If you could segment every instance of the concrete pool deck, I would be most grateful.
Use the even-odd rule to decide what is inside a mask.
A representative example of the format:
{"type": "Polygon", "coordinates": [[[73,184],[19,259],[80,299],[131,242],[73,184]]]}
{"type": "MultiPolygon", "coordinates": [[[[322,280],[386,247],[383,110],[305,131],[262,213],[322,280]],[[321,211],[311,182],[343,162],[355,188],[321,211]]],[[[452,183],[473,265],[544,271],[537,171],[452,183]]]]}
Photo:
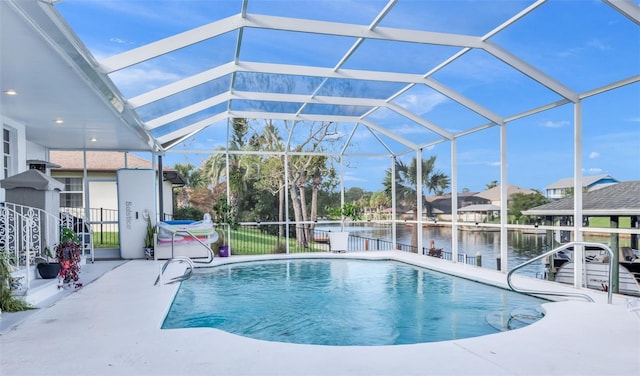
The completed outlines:
{"type": "MultiPolygon", "coordinates": [[[[585,289],[597,302],[591,303],[575,300],[545,304],[546,316],[540,321],[521,329],[475,338],[411,345],[364,347],[342,347],[302,345],[253,340],[214,329],[200,328],[161,331],[160,326],[179,285],[152,286],[163,262],[134,260],[112,269],[93,282],[57,301],[54,305],[31,314],[0,337],[0,374],[5,375],[345,375],[472,375],[640,375],[640,315],[625,308],[628,297],[615,295],[613,305],[606,304],[606,294],[585,289]]],[[[490,283],[504,284],[507,276],[499,272],[403,252],[390,251],[340,254],[278,255],[268,258],[319,257],[348,257],[394,259],[490,283]]],[[[517,286],[529,289],[549,289],[550,282],[521,277],[514,279],[517,286]]],[[[215,258],[214,265],[267,257],[215,258]]]]}

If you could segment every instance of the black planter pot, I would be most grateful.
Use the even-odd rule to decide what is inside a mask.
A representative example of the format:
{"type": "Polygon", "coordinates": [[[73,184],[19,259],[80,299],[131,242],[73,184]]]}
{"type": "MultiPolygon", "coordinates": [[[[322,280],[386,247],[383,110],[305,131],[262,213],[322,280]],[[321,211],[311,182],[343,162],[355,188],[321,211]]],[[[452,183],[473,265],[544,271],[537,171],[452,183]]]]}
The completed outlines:
{"type": "Polygon", "coordinates": [[[61,267],[59,263],[41,263],[37,264],[37,269],[42,279],[52,279],[57,277],[61,267]]]}
{"type": "Polygon", "coordinates": [[[154,258],[154,247],[145,247],[144,249],[145,259],[149,260],[154,258]]]}

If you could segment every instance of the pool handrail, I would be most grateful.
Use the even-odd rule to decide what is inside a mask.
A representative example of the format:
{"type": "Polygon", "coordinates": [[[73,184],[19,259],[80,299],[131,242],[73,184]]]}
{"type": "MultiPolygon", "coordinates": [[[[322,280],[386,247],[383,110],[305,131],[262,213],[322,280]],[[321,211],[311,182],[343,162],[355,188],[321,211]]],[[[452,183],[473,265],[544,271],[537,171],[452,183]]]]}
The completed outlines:
{"type": "Polygon", "coordinates": [[[188,264],[188,266],[183,274],[183,275],[175,277],[169,280],[166,284],[173,284],[171,283],[180,282],[188,279],[192,276],[195,266],[190,258],[185,256],[177,256],[177,257],[169,259],[165,262],[153,286],[160,284],[165,284],[161,282],[162,280],[162,276],[169,265],[174,262],[184,262],[188,264]]]}
{"type": "Polygon", "coordinates": [[[171,258],[174,258],[174,252],[175,236],[179,234],[187,235],[195,240],[207,249],[207,253],[208,257],[206,261],[202,261],[190,260],[195,263],[209,264],[213,261],[214,257],[213,249],[209,246],[199,239],[198,237],[188,230],[184,229],[175,229],[167,225],[162,222],[158,222],[158,226],[171,233],[171,258]]]}
{"type": "Polygon", "coordinates": [[[589,295],[581,293],[572,293],[566,292],[562,293],[547,291],[524,290],[515,288],[511,281],[511,277],[515,271],[527,265],[550,256],[560,251],[576,246],[587,246],[601,248],[609,253],[609,268],[608,287],[607,291],[608,295],[608,304],[612,304],[613,276],[613,270],[614,254],[610,247],[601,243],[578,241],[570,242],[559,247],[546,252],[527,261],[518,265],[508,272],[507,277],[507,284],[513,291],[522,293],[555,296],[562,296],[583,298],[590,302],[595,302],[589,295]]]}

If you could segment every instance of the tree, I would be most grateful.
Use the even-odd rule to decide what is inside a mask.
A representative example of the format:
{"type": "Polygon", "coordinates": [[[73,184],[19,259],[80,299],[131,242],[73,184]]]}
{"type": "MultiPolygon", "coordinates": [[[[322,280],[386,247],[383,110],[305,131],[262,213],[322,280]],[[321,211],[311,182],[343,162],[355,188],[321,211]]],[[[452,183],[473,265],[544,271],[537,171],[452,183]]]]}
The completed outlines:
{"type": "Polygon", "coordinates": [[[543,194],[538,191],[534,193],[529,194],[519,193],[515,193],[510,196],[508,212],[509,215],[513,216],[515,220],[520,220],[522,217],[522,212],[535,207],[548,203],[549,201],[543,194]]]}
{"type": "MultiPolygon", "coordinates": [[[[392,184],[396,183],[396,194],[399,200],[413,209],[417,209],[416,204],[417,198],[416,194],[418,178],[417,173],[417,161],[414,157],[408,166],[401,161],[396,161],[396,174],[395,179],[391,180],[391,169],[387,169],[385,178],[383,180],[383,185],[387,195],[391,200],[392,184]]],[[[422,161],[422,179],[423,189],[436,195],[443,195],[445,190],[449,188],[450,180],[447,175],[435,169],[436,156],[432,156],[428,159],[422,161]]],[[[424,192],[421,192],[421,196],[424,197],[424,192]]],[[[418,218],[416,213],[415,219],[418,218]]]]}
{"type": "MultiPolygon", "coordinates": [[[[285,221],[285,209],[284,211],[285,197],[284,154],[274,154],[261,156],[260,167],[257,171],[256,189],[269,192],[273,196],[278,195],[277,205],[278,215],[277,220],[281,223],[285,221]]],[[[277,152],[284,152],[284,144],[278,130],[271,120],[266,120],[265,125],[261,132],[255,138],[255,142],[263,150],[277,152]]],[[[278,236],[284,236],[284,226],[280,224],[278,228],[278,236]]]]}
{"type": "Polygon", "coordinates": [[[357,187],[351,187],[346,191],[344,196],[345,202],[355,202],[359,200],[365,195],[365,191],[361,188],[357,187]]]}
{"type": "Polygon", "coordinates": [[[369,207],[374,208],[377,216],[380,216],[381,211],[386,208],[391,206],[391,201],[384,191],[378,191],[373,193],[370,199],[369,207]]]}
{"type": "Polygon", "coordinates": [[[200,189],[205,186],[205,181],[200,170],[190,163],[184,164],[177,163],[172,167],[183,177],[185,184],[178,193],[176,204],[177,208],[180,208],[188,206],[190,201],[190,191],[200,189]]]}
{"type": "Polygon", "coordinates": [[[247,120],[240,118],[233,118],[231,124],[232,130],[227,149],[223,147],[218,148],[219,152],[209,157],[202,166],[202,174],[209,179],[210,187],[212,190],[219,184],[227,180],[229,185],[229,203],[237,213],[239,198],[248,190],[246,178],[248,170],[247,166],[243,162],[243,156],[236,153],[229,153],[229,151],[240,151],[246,143],[246,137],[249,127],[247,120]]]}
{"type": "MultiPolygon", "coordinates": [[[[316,190],[311,195],[315,195],[322,181],[316,177],[318,173],[322,176],[332,175],[332,167],[327,165],[328,161],[327,157],[317,153],[326,151],[322,144],[331,144],[337,140],[336,124],[331,122],[325,123],[312,123],[295,121],[291,123],[285,122],[286,128],[291,132],[299,125],[298,130],[306,130],[306,134],[302,138],[296,147],[292,148],[290,156],[285,160],[291,203],[293,209],[295,222],[299,223],[311,221],[310,216],[307,211],[306,196],[305,191],[307,184],[312,183],[312,189],[316,190]],[[310,154],[300,154],[304,151],[310,154]],[[319,184],[313,184],[314,180],[319,184]]],[[[302,226],[308,231],[296,231],[297,244],[306,247],[310,231],[313,227],[306,224],[302,226]]],[[[317,206],[309,210],[316,215],[317,206]]],[[[317,202],[312,197],[312,204],[316,204],[317,202]]]]}
{"type": "MultiPolygon", "coordinates": [[[[304,228],[311,229],[317,217],[319,192],[322,186],[329,186],[335,175],[327,157],[319,154],[324,150],[322,145],[335,142],[337,133],[335,123],[320,123],[284,122],[284,133],[291,135],[294,129],[298,131],[297,136],[301,136],[302,131],[308,131],[297,139],[298,145],[290,150],[288,156],[286,141],[280,136],[278,127],[268,119],[260,130],[256,129],[258,124],[249,122],[244,119],[233,119],[233,137],[229,144],[229,150],[254,151],[261,150],[271,152],[267,154],[257,153],[227,153],[222,150],[206,160],[203,166],[203,173],[214,187],[228,180],[230,191],[230,204],[237,209],[241,219],[251,215],[253,220],[266,219],[276,208],[270,206],[277,201],[278,221],[284,223],[285,195],[285,182],[288,183],[291,207],[296,222],[306,222],[304,228]],[[312,154],[302,154],[308,151],[312,154]],[[277,195],[277,200],[272,199],[277,195]]],[[[304,246],[311,235],[309,231],[297,231],[299,245],[304,246]]],[[[284,227],[280,226],[278,233],[283,236],[284,227]]]]}
{"type": "Polygon", "coordinates": [[[498,186],[498,182],[497,180],[493,180],[488,184],[486,184],[486,188],[487,190],[498,186]]]}
{"type": "MultiPolygon", "coordinates": [[[[383,185],[388,196],[391,200],[392,184],[396,184],[396,194],[399,201],[404,205],[410,207],[414,214],[414,220],[418,220],[418,214],[421,210],[417,205],[417,182],[421,179],[424,189],[437,195],[443,194],[445,190],[449,188],[450,180],[447,175],[435,169],[436,156],[431,156],[429,159],[421,161],[422,165],[422,177],[418,176],[417,159],[414,157],[409,165],[405,164],[399,160],[396,161],[395,170],[395,177],[392,181],[391,174],[391,169],[387,169],[385,177],[383,180],[383,185]]],[[[417,227],[414,225],[414,232],[412,238],[412,245],[417,245],[417,227]]],[[[421,203],[424,203],[424,192],[420,192],[421,203]]]]}

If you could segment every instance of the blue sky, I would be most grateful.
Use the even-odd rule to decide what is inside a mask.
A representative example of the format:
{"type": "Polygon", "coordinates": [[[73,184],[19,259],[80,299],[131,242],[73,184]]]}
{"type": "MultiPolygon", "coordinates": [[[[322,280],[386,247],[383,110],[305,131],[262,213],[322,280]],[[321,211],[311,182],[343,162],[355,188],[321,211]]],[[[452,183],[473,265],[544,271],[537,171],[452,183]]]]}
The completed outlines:
{"type": "MultiPolygon", "coordinates": [[[[515,24],[491,37],[489,41],[510,52],[579,94],[640,74],[640,28],[602,2],[591,0],[554,0],[543,4],[515,24]]],[[[98,60],[240,12],[242,1],[149,1],[145,0],[101,1],[66,0],[55,6],[98,60]]],[[[622,181],[640,179],[640,83],[636,83],[582,100],[583,135],[582,166],[584,175],[608,174],[622,181]]],[[[510,122],[507,126],[507,176],[509,183],[528,188],[542,189],[555,181],[573,175],[574,106],[568,104],[510,122]]],[[[560,100],[560,96],[482,50],[472,50],[430,77],[498,115],[506,118],[560,100]]],[[[399,0],[379,26],[482,36],[532,3],[528,1],[431,1],[399,0]]],[[[228,33],[218,37],[112,74],[112,78],[125,97],[129,98],[232,60],[238,34],[228,33]]],[[[352,38],[284,32],[272,30],[245,29],[240,61],[333,67],[354,43],[352,38]]],[[[453,47],[366,40],[347,61],[342,68],[417,74],[424,74],[459,50],[453,47]]],[[[248,13],[284,16],[368,25],[385,6],[386,1],[265,1],[249,0],[248,13]]],[[[458,188],[481,192],[490,181],[500,179],[500,132],[497,126],[459,138],[457,146],[458,188]]],[[[425,85],[415,85],[392,102],[453,134],[486,124],[487,120],[425,85]]],[[[382,189],[381,181],[390,163],[389,158],[351,157],[345,169],[345,187],[357,186],[373,191],[382,189]]],[[[368,117],[370,121],[418,144],[427,144],[439,138],[416,123],[390,110],[380,110],[368,117]]],[[[226,136],[223,123],[212,126],[178,149],[212,150],[223,144],[226,136]]],[[[383,152],[383,148],[368,130],[359,126],[347,151],[358,154],[383,152]]],[[[353,83],[354,95],[383,100],[404,85],[372,83],[359,87],[353,83]]],[[[451,147],[448,141],[423,149],[423,157],[436,156],[438,170],[451,175],[451,147]]],[[[167,153],[165,164],[197,162],[205,155],[167,153]]],[[[407,148],[384,136],[378,136],[405,161],[416,154],[402,154],[407,148]]],[[[289,89],[303,93],[314,81],[314,77],[297,78],[289,89]]],[[[141,116],[155,117],[172,106],[168,103],[141,110],[141,116]]],[[[345,85],[343,81],[328,82],[321,95],[330,95],[345,85]]],[[[340,129],[345,136],[352,130],[353,124],[344,124],[340,129]]],[[[235,102],[236,109],[250,108],[256,104],[235,102]]],[[[229,82],[222,79],[213,86],[225,87],[229,82]]],[[[188,101],[187,92],[179,101],[188,101]]]]}

